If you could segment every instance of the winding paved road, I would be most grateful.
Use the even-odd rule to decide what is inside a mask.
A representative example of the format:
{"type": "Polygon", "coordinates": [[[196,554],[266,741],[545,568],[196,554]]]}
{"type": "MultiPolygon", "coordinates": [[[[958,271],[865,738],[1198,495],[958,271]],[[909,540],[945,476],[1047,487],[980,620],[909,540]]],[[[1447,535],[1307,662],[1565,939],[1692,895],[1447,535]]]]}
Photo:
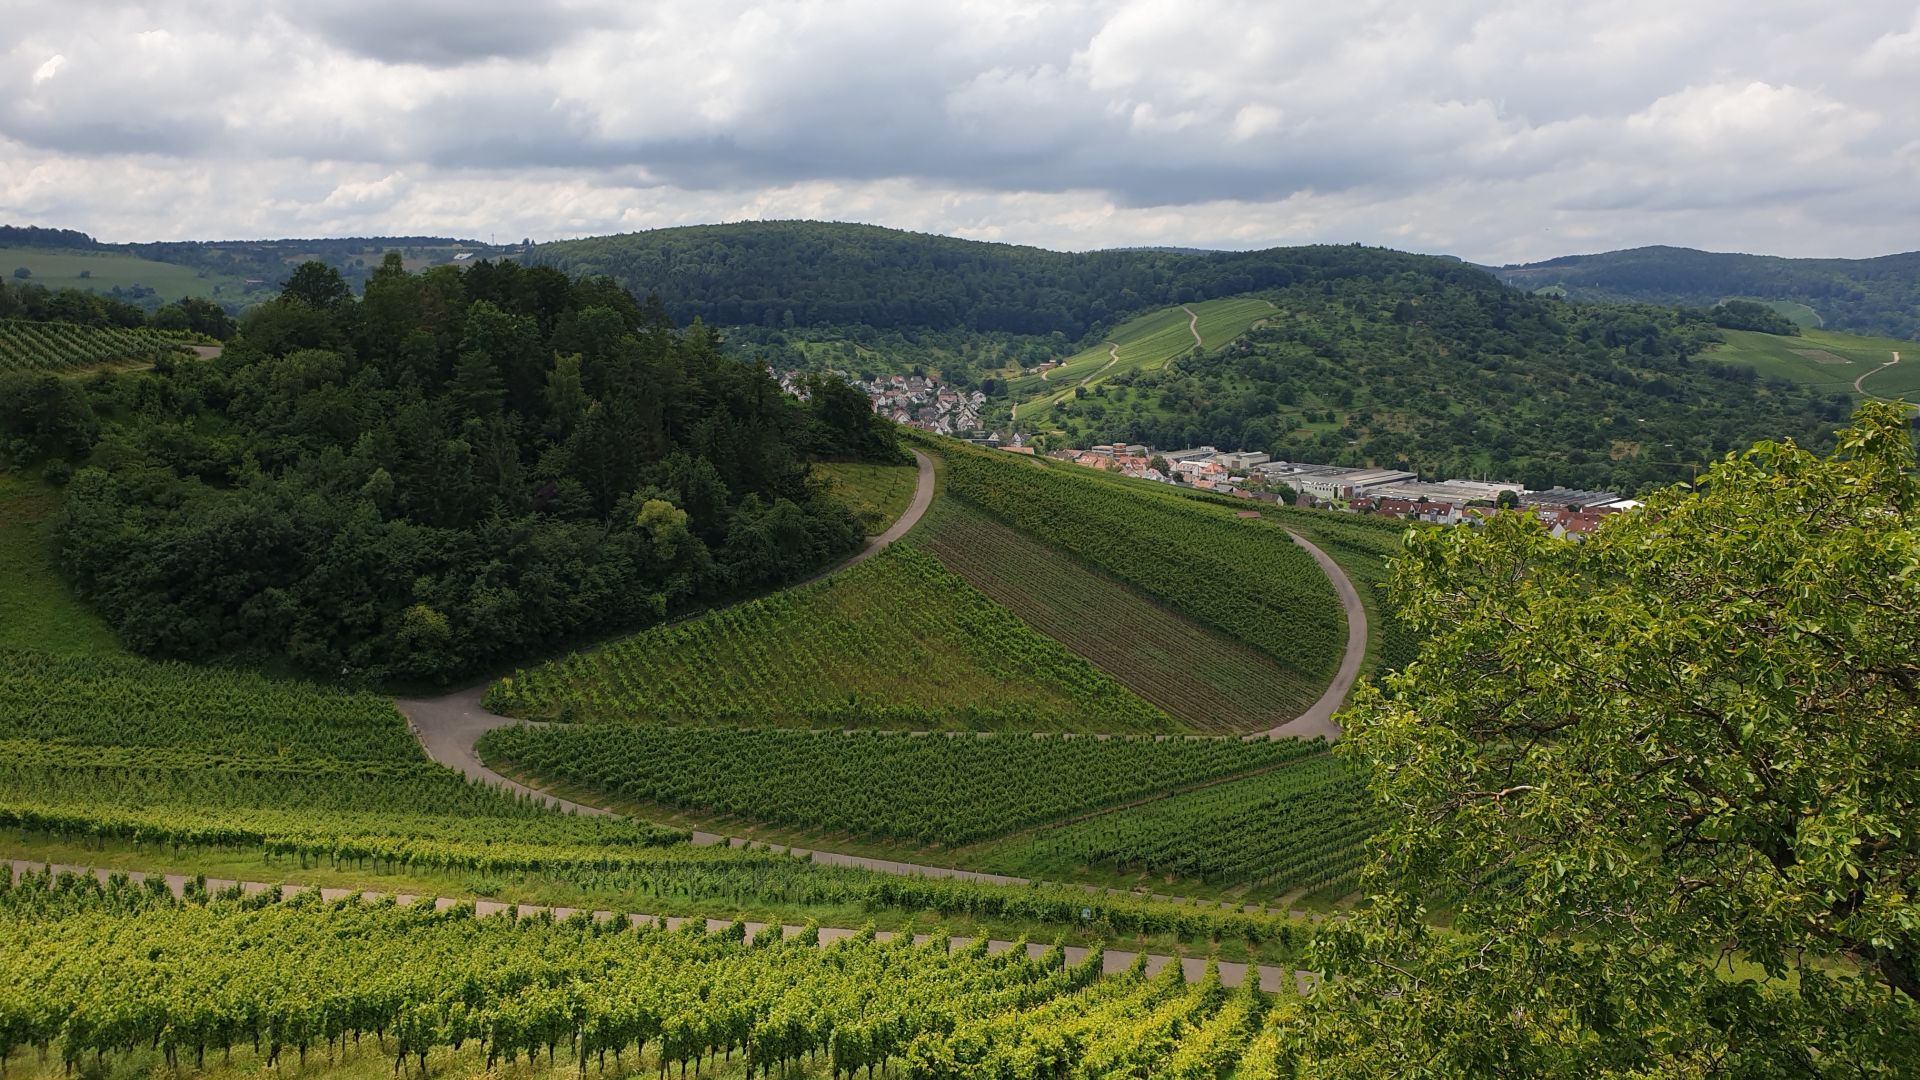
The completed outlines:
{"type": "MultiPolygon", "coordinates": [[[[522,721],[493,714],[482,706],[485,684],[440,697],[397,699],[396,704],[429,757],[471,778],[543,801],[559,810],[594,816],[610,814],[609,810],[566,800],[515,781],[487,767],[474,751],[475,744],[485,732],[522,721]]],[[[1319,700],[1302,715],[1265,733],[1270,736],[1338,739],[1341,729],[1331,720],[1356,680],[1366,649],[1368,618],[1356,590],[1339,565],[1317,547],[1289,529],[1292,539],[1308,551],[1333,582],[1345,613],[1348,630],[1346,651],[1334,680],[1319,700]]],[[[880,872],[1014,885],[1028,884],[1025,878],[801,848],[773,845],[773,849],[811,858],[815,862],[880,872]]],[[[919,470],[916,490],[910,505],[894,525],[870,541],[862,551],[809,581],[838,572],[877,554],[907,534],[925,514],[934,497],[935,477],[931,459],[915,450],[919,470]]],[[[750,841],[698,830],[692,832],[693,844],[712,845],[728,842],[740,847],[750,841]]]]}
{"type": "MultiPolygon", "coordinates": [[[[476,915],[484,916],[510,910],[522,919],[550,911],[557,921],[572,916],[578,909],[475,900],[476,915]]],[[[114,871],[64,864],[45,864],[22,860],[8,860],[8,871],[15,880],[27,873],[50,869],[56,874],[92,875],[105,882],[114,871]]],[[[137,884],[157,875],[177,898],[183,894],[190,877],[178,874],[153,874],[141,871],[120,871],[137,884]]],[[[1109,975],[1127,971],[1138,955],[1134,952],[1105,950],[1102,969],[1109,975]]],[[[1278,992],[1287,969],[1270,965],[1253,965],[1263,991],[1278,992]]],[[[315,887],[307,884],[248,882],[239,882],[246,893],[262,893],[278,887],[286,897],[315,887]]],[[[1245,980],[1249,964],[1221,961],[1219,965],[1222,984],[1235,988],[1245,980]]],[[[1198,982],[1204,973],[1205,959],[1182,956],[1180,960],[1188,983],[1198,982]]],[[[683,917],[631,914],[632,922],[662,920],[668,930],[676,930],[688,920],[683,917]]],[[[857,935],[856,929],[819,928],[820,945],[857,935]]],[[[354,889],[319,887],[322,899],[333,902],[355,895],[354,889]]],[[[1148,954],[1147,972],[1154,975],[1174,960],[1170,955],[1148,954]]],[[[1069,965],[1083,961],[1089,950],[1071,945],[1065,951],[1069,965]]],[[[235,885],[233,880],[208,878],[205,887],[216,892],[235,885]]],[[[448,897],[433,897],[436,908],[444,910],[466,901],[448,897]]],[[[989,952],[1002,953],[1013,949],[1013,942],[990,940],[989,952]]],[[[706,919],[707,930],[715,933],[731,926],[728,920],[706,919]]],[[[1050,947],[1044,943],[1028,943],[1029,955],[1038,958],[1050,947]]],[[[800,925],[782,924],[783,936],[791,938],[805,931],[800,925]]],[[[768,924],[749,921],[746,925],[749,940],[768,924]]],[[[407,894],[393,894],[396,902],[405,906],[421,898],[407,894]]],[[[595,910],[590,915],[602,923],[615,917],[611,911],[595,910]]],[[[1309,973],[1295,972],[1296,987],[1304,987],[1312,981],[1309,973]]],[[[390,894],[366,890],[358,895],[373,901],[390,894]]],[[[897,933],[883,930],[875,935],[879,941],[891,941],[897,933]]],[[[963,947],[972,940],[958,937],[950,939],[953,948],[963,947]]],[[[928,935],[916,934],[916,943],[926,943],[928,935]]]]}
{"type": "Polygon", "coordinates": [[[1297,533],[1287,530],[1292,539],[1309,553],[1334,585],[1345,616],[1347,635],[1345,650],[1335,677],[1318,701],[1301,715],[1267,732],[1272,737],[1326,738],[1331,742],[1341,737],[1341,728],[1332,720],[1356,682],[1365,658],[1369,627],[1366,609],[1356,589],[1341,567],[1326,553],[1297,533]]]}

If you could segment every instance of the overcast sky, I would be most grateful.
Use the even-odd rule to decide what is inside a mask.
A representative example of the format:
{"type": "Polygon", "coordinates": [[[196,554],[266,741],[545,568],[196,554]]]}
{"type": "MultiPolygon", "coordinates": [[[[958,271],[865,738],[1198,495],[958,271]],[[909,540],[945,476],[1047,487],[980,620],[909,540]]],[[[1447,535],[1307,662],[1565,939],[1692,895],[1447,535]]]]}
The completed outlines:
{"type": "Polygon", "coordinates": [[[109,241],[415,233],[544,240],[692,223],[798,217],[855,221],[1066,249],[1152,244],[1242,248],[1354,240],[1502,263],[1657,242],[1782,254],[1863,256],[1920,248],[1920,3],[1871,0],[1815,3],[1760,0],[1400,0],[1144,0],[1129,2],[470,0],[4,0],[0,20],[0,222],[79,228],[109,241]]]}

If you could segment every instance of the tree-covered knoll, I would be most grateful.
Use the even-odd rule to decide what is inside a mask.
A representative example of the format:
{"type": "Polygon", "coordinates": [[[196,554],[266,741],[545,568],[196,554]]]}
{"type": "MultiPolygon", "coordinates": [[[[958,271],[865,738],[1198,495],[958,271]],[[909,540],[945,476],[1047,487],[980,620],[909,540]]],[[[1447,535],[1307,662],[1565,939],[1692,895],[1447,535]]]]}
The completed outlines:
{"type": "Polygon", "coordinates": [[[1799,259],[1654,246],[1589,255],[1567,256],[1542,262],[1501,268],[1496,273],[1508,283],[1527,290],[1558,286],[1574,299],[1597,301],[1634,301],[1708,308],[1730,296],[1793,301],[1813,307],[1827,328],[1906,338],[1920,337],[1920,251],[1863,259],[1799,259]]]}
{"type": "Polygon", "coordinates": [[[785,398],[764,369],[723,357],[718,336],[698,325],[683,331],[612,284],[502,263],[410,274],[391,256],[357,301],[329,268],[313,263],[296,271],[282,296],[252,311],[223,356],[88,383],[99,440],[76,458],[60,532],[62,561],[79,589],[131,648],[158,657],[284,656],[306,671],[377,678],[441,678],[607,629],[638,626],[711,598],[791,580],[856,547],[860,532],[846,511],[808,481],[807,456],[899,455],[856,391],[827,386],[806,406],[785,398]]]}
{"type": "Polygon", "coordinates": [[[1266,321],[1223,349],[1190,353],[1163,370],[1118,375],[1048,414],[1072,445],[1119,439],[1161,446],[1212,445],[1268,451],[1278,459],[1409,468],[1429,476],[1493,475],[1540,488],[1561,484],[1632,491],[1691,477],[1687,463],[1704,462],[1760,438],[1793,437],[1817,446],[1851,407],[1851,399],[1694,357],[1720,334],[1707,315],[1648,307],[1590,307],[1516,293],[1483,275],[1426,273],[1353,277],[1267,293],[1279,308],[1266,321]]]}
{"type": "Polygon", "coordinates": [[[1359,693],[1340,750],[1368,770],[1387,817],[1366,908],[1322,937],[1312,958],[1329,976],[1281,1040],[1300,1077],[1908,1077],[1920,1075],[1920,583],[1920,482],[1904,409],[1866,405],[1826,459],[1795,446],[1765,443],[1712,467],[1696,492],[1669,488],[1577,544],[1552,539],[1532,516],[1502,515],[1487,528],[1415,532],[1395,571],[1401,607],[1428,635],[1415,662],[1359,693]],[[1449,926],[1437,930],[1423,903],[1445,901],[1449,926]]]}
{"type": "Polygon", "coordinates": [[[1452,260],[1355,246],[1309,246],[1246,252],[1187,252],[1141,249],[1070,253],[914,233],[871,226],[803,221],[780,221],[685,227],[538,245],[530,259],[575,273],[609,276],[636,293],[658,295],[673,316],[721,326],[754,325],[773,328],[860,324],[880,328],[958,329],[1031,335],[1059,333],[1076,340],[1095,328],[1143,310],[1293,284],[1399,272],[1484,278],[1484,272],[1452,260]]]}

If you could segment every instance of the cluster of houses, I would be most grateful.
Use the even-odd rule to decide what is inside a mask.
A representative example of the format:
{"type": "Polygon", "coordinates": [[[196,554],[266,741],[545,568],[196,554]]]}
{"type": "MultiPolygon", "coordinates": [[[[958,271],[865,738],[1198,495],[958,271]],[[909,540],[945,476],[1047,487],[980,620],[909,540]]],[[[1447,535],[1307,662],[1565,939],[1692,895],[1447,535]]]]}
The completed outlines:
{"type": "Polygon", "coordinates": [[[1510,507],[1535,513],[1557,537],[1582,536],[1593,531],[1607,515],[1639,505],[1612,492],[1557,487],[1531,492],[1518,483],[1455,479],[1438,482],[1421,481],[1416,473],[1402,470],[1346,467],[1275,460],[1259,451],[1221,451],[1211,446],[1161,451],[1138,444],[1108,444],[1081,450],[1052,451],[1052,458],[1148,480],[1172,483],[1258,500],[1277,501],[1284,490],[1293,492],[1295,504],[1440,524],[1477,523],[1510,507]]]}
{"type": "MultiPolygon", "coordinates": [[[[959,390],[943,384],[933,375],[879,375],[872,381],[847,380],[868,395],[875,412],[897,423],[956,438],[980,438],[983,434],[980,415],[988,402],[984,392],[959,390]]],[[[788,393],[803,397],[806,374],[795,370],[776,374],[781,388],[788,393]]]]}

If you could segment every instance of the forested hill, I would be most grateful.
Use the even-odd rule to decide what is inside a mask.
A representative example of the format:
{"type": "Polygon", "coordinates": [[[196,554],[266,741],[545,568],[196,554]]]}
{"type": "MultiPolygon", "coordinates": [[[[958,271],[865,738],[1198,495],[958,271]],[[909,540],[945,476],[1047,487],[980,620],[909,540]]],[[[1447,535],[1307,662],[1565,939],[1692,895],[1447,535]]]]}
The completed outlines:
{"type": "Polygon", "coordinates": [[[0,465],[35,466],[67,489],[58,554],[76,587],[133,650],[185,659],[282,657],[311,672],[369,678],[440,679],[607,630],[634,627],[714,599],[796,579],[857,548],[861,535],[846,509],[808,479],[808,457],[900,459],[890,428],[844,383],[820,384],[804,405],[784,395],[764,367],[727,358],[711,332],[675,329],[656,306],[644,307],[613,286],[502,262],[408,273],[394,254],[376,270],[362,300],[324,263],[302,265],[279,298],[251,310],[221,356],[79,382],[44,374],[0,421],[0,465]],[[62,436],[30,445],[7,427],[62,436]]]}
{"type": "Polygon", "coordinates": [[[1117,439],[1170,447],[1205,444],[1265,451],[1280,459],[1407,468],[1431,477],[1489,475],[1541,488],[1556,484],[1633,492],[1690,478],[1693,467],[1760,439],[1787,437],[1819,447],[1852,407],[1851,399],[1781,379],[1757,377],[1752,367],[1706,359],[1698,353],[1722,336],[1710,312],[1639,306],[1587,306],[1518,293],[1478,274],[1454,279],[1403,276],[1353,279],[1264,292],[1276,312],[1223,348],[1190,351],[1161,370],[1126,371],[1056,405],[1044,417],[1054,443],[1080,446],[1117,439]]]}
{"type": "Polygon", "coordinates": [[[1071,253],[915,233],[864,225],[786,221],[678,228],[538,245],[529,259],[577,274],[607,275],[639,295],[656,294],[680,322],[697,317],[712,325],[782,327],[829,325],[1082,336],[1090,329],[1145,309],[1312,282],[1410,273],[1422,276],[1484,276],[1483,272],[1453,260],[1357,246],[1307,246],[1247,252],[1188,252],[1140,249],[1071,253]]]}
{"type": "Polygon", "coordinates": [[[1507,266],[1495,271],[1502,280],[1529,291],[1558,285],[1571,299],[1595,301],[1638,301],[1681,306],[1710,306],[1730,296],[1789,301],[1810,306],[1826,328],[1905,338],[1920,336],[1920,251],[1866,259],[1797,259],[1655,246],[1588,255],[1567,256],[1537,263],[1507,266]]]}

